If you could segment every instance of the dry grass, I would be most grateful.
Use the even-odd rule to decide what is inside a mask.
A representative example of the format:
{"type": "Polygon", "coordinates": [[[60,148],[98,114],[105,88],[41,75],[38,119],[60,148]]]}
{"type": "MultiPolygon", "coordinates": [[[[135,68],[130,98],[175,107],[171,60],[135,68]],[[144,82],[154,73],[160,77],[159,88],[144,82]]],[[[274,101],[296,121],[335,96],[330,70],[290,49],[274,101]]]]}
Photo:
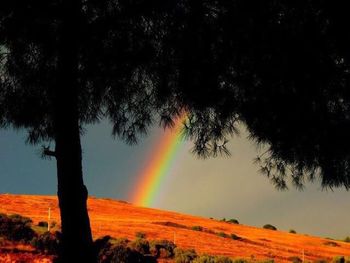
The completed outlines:
{"type": "MultiPolygon", "coordinates": [[[[91,197],[88,202],[89,211],[93,233],[95,238],[105,235],[110,235],[116,237],[124,237],[134,240],[136,232],[144,232],[148,239],[165,239],[173,241],[180,247],[187,248],[194,248],[199,254],[204,253],[216,255],[223,255],[235,258],[259,259],[272,258],[277,262],[287,262],[290,257],[296,256],[302,258],[304,252],[305,260],[325,259],[329,260],[338,255],[350,256],[350,243],[334,241],[338,246],[330,246],[326,245],[329,240],[322,238],[290,233],[279,231],[274,231],[242,225],[231,224],[215,220],[172,212],[139,207],[120,201],[108,199],[98,199],[91,197]],[[234,233],[243,239],[234,240],[216,235],[219,231],[228,234],[234,233]],[[204,231],[195,231],[190,229],[194,226],[201,226],[204,231]]],[[[56,197],[48,196],[14,195],[0,195],[0,212],[9,213],[18,213],[33,219],[34,223],[41,221],[47,221],[47,210],[50,205],[52,220],[59,222],[59,214],[56,197]]]]}

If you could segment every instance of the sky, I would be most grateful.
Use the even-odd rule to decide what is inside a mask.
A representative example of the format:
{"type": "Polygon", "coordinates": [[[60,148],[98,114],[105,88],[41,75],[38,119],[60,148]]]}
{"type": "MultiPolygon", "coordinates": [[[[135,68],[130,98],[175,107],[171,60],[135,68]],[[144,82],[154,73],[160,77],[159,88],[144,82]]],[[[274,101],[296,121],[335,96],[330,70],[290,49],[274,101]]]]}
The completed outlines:
{"type": "MultiPolygon", "coordinates": [[[[199,159],[190,152],[192,142],[183,142],[173,161],[172,167],[162,183],[152,207],[206,217],[220,218],[233,218],[238,219],[240,223],[260,227],[268,223],[286,231],[293,229],[300,233],[340,239],[350,235],[350,226],[348,222],[350,215],[350,193],[342,189],[323,191],[318,183],[308,184],[303,192],[292,188],[287,191],[279,191],[263,176],[258,171],[258,167],[252,162],[257,154],[257,148],[247,137],[244,127],[240,127],[241,135],[232,137],[229,146],[232,156],[206,159],[199,159]]],[[[97,197],[106,197],[130,201],[144,167],[153,151],[154,147],[164,134],[162,129],[153,127],[147,136],[141,139],[137,145],[130,146],[117,139],[113,139],[111,135],[111,127],[106,121],[97,125],[88,126],[82,140],[84,178],[90,194],[97,197]]],[[[42,160],[39,155],[40,145],[34,146],[25,144],[26,133],[24,131],[0,130],[0,193],[33,194],[56,194],[56,165],[54,160],[42,160]]]]}

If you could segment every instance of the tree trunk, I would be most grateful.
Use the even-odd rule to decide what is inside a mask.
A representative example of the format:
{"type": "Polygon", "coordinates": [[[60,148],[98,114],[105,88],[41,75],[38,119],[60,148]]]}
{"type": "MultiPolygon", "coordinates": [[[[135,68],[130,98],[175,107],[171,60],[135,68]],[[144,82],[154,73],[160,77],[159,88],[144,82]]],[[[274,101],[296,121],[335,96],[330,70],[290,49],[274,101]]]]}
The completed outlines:
{"type": "Polygon", "coordinates": [[[93,247],[93,242],[87,208],[87,202],[88,192],[83,182],[82,163],[82,154],[80,138],[80,130],[78,100],[78,59],[81,5],[79,0],[62,0],[62,18],[61,25],[58,32],[58,76],[52,93],[53,97],[54,126],[55,140],[56,145],[55,154],[57,162],[58,193],[59,204],[61,216],[62,238],[62,244],[58,262],[96,262],[93,247]]]}

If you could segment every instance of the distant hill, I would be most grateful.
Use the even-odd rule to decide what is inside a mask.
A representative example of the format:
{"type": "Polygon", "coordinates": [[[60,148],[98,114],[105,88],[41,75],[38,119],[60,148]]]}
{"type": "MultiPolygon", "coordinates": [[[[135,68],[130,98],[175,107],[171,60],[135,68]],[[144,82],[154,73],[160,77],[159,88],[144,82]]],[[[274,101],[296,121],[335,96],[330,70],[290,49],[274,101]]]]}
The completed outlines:
{"type": "MultiPolygon", "coordinates": [[[[234,224],[211,219],[154,209],[140,207],[121,201],[109,199],[101,199],[89,197],[88,206],[94,238],[109,235],[113,237],[125,237],[129,239],[134,239],[137,232],[142,232],[146,234],[147,239],[166,239],[175,242],[178,247],[185,248],[193,248],[200,254],[223,255],[235,258],[258,259],[273,259],[277,262],[290,262],[292,257],[298,257],[310,261],[321,259],[330,260],[338,255],[350,256],[350,243],[343,242],[305,235],[265,229],[238,224],[234,224]]],[[[52,196],[17,195],[7,194],[0,194],[0,213],[12,214],[17,213],[31,218],[35,224],[41,221],[47,221],[49,206],[51,209],[51,220],[59,222],[59,212],[57,204],[57,198],[52,196]]]]}

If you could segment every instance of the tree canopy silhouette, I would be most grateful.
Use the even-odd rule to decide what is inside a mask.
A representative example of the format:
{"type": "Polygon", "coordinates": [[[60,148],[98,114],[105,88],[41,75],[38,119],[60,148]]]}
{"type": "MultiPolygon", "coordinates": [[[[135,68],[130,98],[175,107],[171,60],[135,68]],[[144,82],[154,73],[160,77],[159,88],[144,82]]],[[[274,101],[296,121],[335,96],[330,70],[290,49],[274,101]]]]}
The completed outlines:
{"type": "Polygon", "coordinates": [[[262,170],[278,187],[285,188],[289,179],[299,188],[306,179],[320,179],[323,186],[349,188],[350,128],[349,51],[350,37],[348,33],[350,23],[346,11],[345,4],[311,0],[297,1],[218,0],[214,1],[180,0],[147,1],[137,0],[63,0],[57,1],[30,0],[26,1],[5,0],[0,11],[0,124],[5,127],[28,129],[28,142],[34,144],[49,141],[55,141],[55,149],[44,148],[44,154],[55,157],[57,162],[58,194],[61,213],[63,238],[63,261],[67,255],[75,255],[79,262],[93,262],[91,232],[86,205],[87,191],[83,183],[80,138],[85,124],[97,122],[103,118],[109,119],[113,126],[113,134],[130,143],[137,142],[137,134],[147,132],[147,127],[159,119],[161,124],[171,126],[175,118],[185,111],[189,117],[184,124],[185,134],[194,141],[194,152],[204,157],[228,152],[225,146],[229,137],[237,131],[239,121],[246,125],[252,139],[268,146],[267,151],[257,158],[262,170]]]}

